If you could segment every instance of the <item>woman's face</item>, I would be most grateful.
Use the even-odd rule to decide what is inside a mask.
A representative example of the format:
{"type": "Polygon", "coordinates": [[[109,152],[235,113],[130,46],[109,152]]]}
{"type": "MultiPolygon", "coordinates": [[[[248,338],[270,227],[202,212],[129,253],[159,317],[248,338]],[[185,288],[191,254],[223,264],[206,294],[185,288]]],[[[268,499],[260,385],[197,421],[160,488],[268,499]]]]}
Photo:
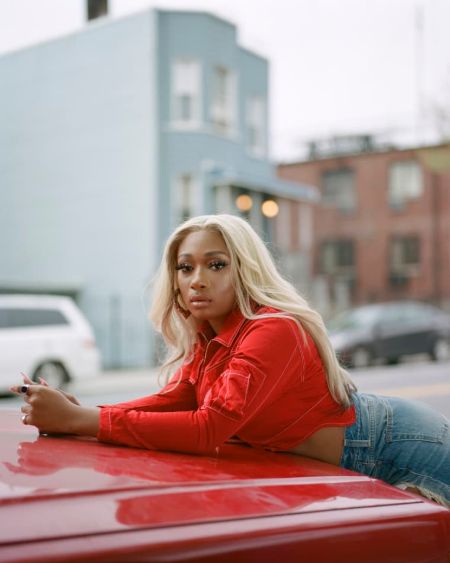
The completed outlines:
{"type": "Polygon", "coordinates": [[[208,321],[215,332],[219,333],[224,321],[235,305],[235,293],[232,281],[230,263],[230,257],[223,239],[219,233],[209,230],[201,230],[189,234],[180,244],[177,257],[177,281],[181,294],[182,300],[197,322],[208,321]]]}

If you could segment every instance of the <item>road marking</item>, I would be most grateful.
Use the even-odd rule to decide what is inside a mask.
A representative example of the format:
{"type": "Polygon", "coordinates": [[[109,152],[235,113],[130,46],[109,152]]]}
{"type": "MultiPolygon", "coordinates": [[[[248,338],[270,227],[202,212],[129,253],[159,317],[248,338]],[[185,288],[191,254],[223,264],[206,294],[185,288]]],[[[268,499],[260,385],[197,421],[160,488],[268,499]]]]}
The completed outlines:
{"type": "Polygon", "coordinates": [[[374,393],[382,395],[386,395],[410,398],[420,398],[434,396],[438,396],[450,394],[450,383],[444,383],[440,384],[434,384],[419,386],[411,386],[392,388],[388,388],[374,389],[374,393]]]}

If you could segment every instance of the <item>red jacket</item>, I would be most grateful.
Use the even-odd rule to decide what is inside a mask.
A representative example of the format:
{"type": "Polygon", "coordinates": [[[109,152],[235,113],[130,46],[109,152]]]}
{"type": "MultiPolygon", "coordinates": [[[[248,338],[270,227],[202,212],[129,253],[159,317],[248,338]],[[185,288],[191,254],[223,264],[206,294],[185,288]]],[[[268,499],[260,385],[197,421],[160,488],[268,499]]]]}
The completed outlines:
{"type": "MultiPolygon", "coordinates": [[[[232,437],[236,437],[252,446],[277,451],[286,451],[296,446],[322,427],[351,425],[355,420],[354,408],[342,408],[332,397],[328,389],[322,363],[311,337],[306,334],[306,341],[294,320],[284,318],[246,319],[237,309],[229,315],[220,333],[216,336],[207,322],[203,327],[191,358],[184,363],[168,384],[160,393],[124,403],[101,407],[98,440],[152,449],[160,449],[194,453],[209,453],[232,437]],[[181,381],[176,385],[181,373],[181,381]]],[[[262,306],[257,313],[273,313],[278,311],[262,306]]]]}

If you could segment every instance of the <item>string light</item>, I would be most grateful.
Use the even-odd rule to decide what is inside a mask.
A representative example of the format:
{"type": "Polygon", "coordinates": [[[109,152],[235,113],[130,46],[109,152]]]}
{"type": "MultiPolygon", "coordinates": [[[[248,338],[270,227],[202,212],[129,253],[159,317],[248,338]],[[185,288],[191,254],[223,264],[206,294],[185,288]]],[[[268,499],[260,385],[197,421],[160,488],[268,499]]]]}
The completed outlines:
{"type": "Polygon", "coordinates": [[[235,203],[237,208],[241,211],[248,211],[252,208],[253,204],[253,200],[252,200],[251,196],[250,196],[246,194],[241,194],[236,198],[235,203]]]}
{"type": "Polygon", "coordinates": [[[262,204],[261,208],[262,210],[263,215],[269,218],[273,218],[277,215],[279,211],[279,207],[277,203],[273,200],[265,200],[262,204]]]}

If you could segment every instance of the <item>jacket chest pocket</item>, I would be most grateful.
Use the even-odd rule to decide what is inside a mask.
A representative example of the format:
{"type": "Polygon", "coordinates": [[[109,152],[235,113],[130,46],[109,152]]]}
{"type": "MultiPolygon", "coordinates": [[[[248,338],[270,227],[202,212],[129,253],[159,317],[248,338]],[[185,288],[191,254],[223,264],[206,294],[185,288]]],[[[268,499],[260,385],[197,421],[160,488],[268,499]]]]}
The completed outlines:
{"type": "Polygon", "coordinates": [[[228,370],[219,376],[211,388],[209,388],[205,396],[204,405],[233,420],[240,420],[244,414],[248,399],[248,394],[250,383],[250,374],[243,373],[239,371],[228,370]]]}

